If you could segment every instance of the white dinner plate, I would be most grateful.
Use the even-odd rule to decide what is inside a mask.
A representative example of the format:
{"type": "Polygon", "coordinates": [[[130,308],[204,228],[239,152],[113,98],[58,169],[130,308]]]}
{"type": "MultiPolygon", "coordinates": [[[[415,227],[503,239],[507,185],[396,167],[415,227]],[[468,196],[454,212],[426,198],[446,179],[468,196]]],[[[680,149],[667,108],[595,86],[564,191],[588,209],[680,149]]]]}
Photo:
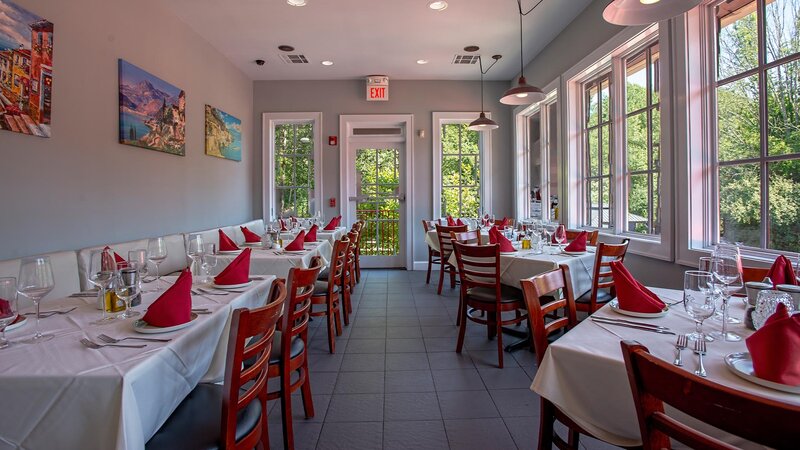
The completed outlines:
{"type": "Polygon", "coordinates": [[[236,289],[249,286],[254,282],[251,278],[248,282],[239,284],[227,285],[222,285],[214,283],[211,283],[210,286],[219,289],[236,289]]]}
{"type": "Polygon", "coordinates": [[[800,394],[800,386],[794,386],[782,384],[757,377],[754,372],[753,365],[750,353],[746,352],[728,354],[725,358],[725,364],[734,374],[750,382],[772,389],[795,394],[800,394]]]}
{"type": "Polygon", "coordinates": [[[306,250],[295,250],[291,251],[287,250],[284,250],[284,251],[285,254],[296,255],[304,254],[308,251],[306,250]]]}
{"type": "Polygon", "coordinates": [[[246,242],[240,245],[255,247],[260,247],[264,244],[263,243],[259,241],[260,242],[246,242]]]}
{"type": "Polygon", "coordinates": [[[187,327],[195,323],[195,320],[199,317],[197,313],[192,312],[190,321],[182,324],[169,327],[158,327],[147,324],[145,321],[140,319],[133,322],[133,328],[135,332],[146,334],[154,334],[165,333],[179,330],[187,327]]]}
{"type": "Polygon", "coordinates": [[[23,315],[18,315],[14,322],[6,326],[5,331],[11,331],[15,329],[19,328],[23,326],[27,323],[27,317],[23,315]]]}
{"type": "Polygon", "coordinates": [[[227,255],[238,254],[242,252],[242,250],[240,249],[238,250],[231,250],[221,251],[223,250],[218,251],[218,254],[227,255]]]}
{"type": "Polygon", "coordinates": [[[665,316],[669,311],[669,305],[665,305],[665,308],[661,312],[655,313],[647,313],[624,310],[619,307],[618,301],[615,299],[609,302],[610,308],[616,313],[633,317],[644,318],[657,318],[665,316]]]}
{"type": "Polygon", "coordinates": [[[586,254],[588,252],[586,251],[571,251],[563,250],[562,253],[573,256],[582,255],[586,254]]]}
{"type": "Polygon", "coordinates": [[[501,255],[514,255],[518,254],[518,251],[515,251],[511,252],[500,252],[501,255]]]}

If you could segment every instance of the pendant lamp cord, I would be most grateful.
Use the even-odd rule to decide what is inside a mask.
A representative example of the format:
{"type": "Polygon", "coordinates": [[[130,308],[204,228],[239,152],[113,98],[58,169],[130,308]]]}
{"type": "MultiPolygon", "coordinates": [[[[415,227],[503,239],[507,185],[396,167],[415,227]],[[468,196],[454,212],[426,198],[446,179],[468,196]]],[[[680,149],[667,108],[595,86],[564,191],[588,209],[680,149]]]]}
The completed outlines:
{"type": "Polygon", "coordinates": [[[481,112],[484,112],[484,85],[483,80],[484,76],[499,60],[503,56],[499,55],[494,55],[493,57],[494,61],[484,71],[482,64],[482,59],[479,54],[478,58],[481,75],[480,79],[481,91],[481,112]]]}
{"type": "Polygon", "coordinates": [[[526,16],[535,10],[544,0],[540,0],[535,4],[527,11],[523,13],[522,4],[522,0],[517,0],[519,13],[520,25],[520,64],[521,68],[520,73],[521,77],[524,77],[524,70],[523,47],[523,17],[526,16]]]}

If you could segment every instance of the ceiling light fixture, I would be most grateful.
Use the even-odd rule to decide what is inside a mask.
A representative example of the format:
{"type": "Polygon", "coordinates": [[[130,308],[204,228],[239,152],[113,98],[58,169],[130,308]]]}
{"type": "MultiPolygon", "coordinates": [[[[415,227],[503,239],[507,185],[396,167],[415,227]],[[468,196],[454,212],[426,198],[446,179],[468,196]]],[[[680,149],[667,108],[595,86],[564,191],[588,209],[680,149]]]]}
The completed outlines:
{"type": "Polygon", "coordinates": [[[320,63],[325,66],[330,66],[334,65],[334,62],[329,60],[325,60],[320,63]]]}
{"type": "Polygon", "coordinates": [[[295,50],[296,49],[292,46],[288,45],[279,45],[278,48],[280,51],[287,52],[291,52],[295,50]]]}
{"type": "Polygon", "coordinates": [[[307,2],[306,0],[287,0],[287,4],[291,6],[299,7],[306,6],[307,2]]]}
{"type": "Polygon", "coordinates": [[[500,102],[507,105],[527,105],[540,102],[546,98],[543,92],[539,87],[528,85],[524,74],[523,43],[523,17],[529,14],[542,2],[541,0],[537,3],[529,10],[523,13],[522,9],[521,0],[517,0],[520,20],[520,76],[516,86],[507,90],[500,99],[500,102]]]}
{"type": "Polygon", "coordinates": [[[445,10],[448,6],[448,5],[447,1],[441,0],[437,0],[439,1],[433,1],[429,2],[428,7],[433,10],[436,11],[441,11],[445,10]]]}
{"type": "Polygon", "coordinates": [[[485,71],[482,66],[482,60],[480,56],[478,58],[481,75],[480,83],[481,87],[481,111],[478,118],[470,123],[467,128],[470,130],[482,132],[496,129],[500,126],[496,122],[486,117],[483,100],[484,100],[483,77],[502,57],[502,55],[492,55],[494,61],[485,71]]]}
{"type": "Polygon", "coordinates": [[[630,26],[641,25],[647,25],[664,20],[670,19],[686,12],[700,4],[702,0],[671,0],[667,1],[655,0],[612,0],[603,11],[603,17],[607,22],[618,25],[630,26]]]}
{"type": "Polygon", "coordinates": [[[415,62],[420,65],[428,64],[429,61],[425,59],[420,59],[415,62]]]}

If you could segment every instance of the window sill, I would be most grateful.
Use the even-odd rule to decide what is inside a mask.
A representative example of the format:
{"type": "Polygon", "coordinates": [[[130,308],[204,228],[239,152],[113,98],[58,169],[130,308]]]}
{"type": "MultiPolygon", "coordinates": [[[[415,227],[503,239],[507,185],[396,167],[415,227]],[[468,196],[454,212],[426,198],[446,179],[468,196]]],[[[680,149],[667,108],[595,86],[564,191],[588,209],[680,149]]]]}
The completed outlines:
{"type": "MultiPolygon", "coordinates": [[[[771,250],[764,250],[749,248],[741,248],[742,265],[757,267],[770,267],[777,257],[781,255],[785,255],[788,257],[794,257],[797,253],[789,252],[783,252],[771,250]]],[[[704,254],[704,256],[712,256],[713,250],[710,246],[705,248],[693,248],[692,251],[704,254]]]]}
{"type": "Polygon", "coordinates": [[[629,239],[629,243],[628,252],[636,255],[660,260],[669,262],[673,262],[673,257],[670,246],[662,241],[661,236],[640,236],[629,234],[616,234],[608,230],[599,230],[601,241],[618,242],[624,239],[629,239]]]}

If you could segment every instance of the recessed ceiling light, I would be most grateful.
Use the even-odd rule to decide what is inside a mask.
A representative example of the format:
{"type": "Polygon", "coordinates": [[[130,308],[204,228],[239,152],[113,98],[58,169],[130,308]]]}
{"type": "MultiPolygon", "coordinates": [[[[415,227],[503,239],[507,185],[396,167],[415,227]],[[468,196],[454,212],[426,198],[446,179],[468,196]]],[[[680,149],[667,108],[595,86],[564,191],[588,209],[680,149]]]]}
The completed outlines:
{"type": "Polygon", "coordinates": [[[320,63],[325,66],[330,66],[334,65],[334,62],[329,60],[325,60],[320,63]]]}
{"type": "Polygon", "coordinates": [[[288,4],[291,6],[299,7],[306,6],[307,2],[306,0],[287,0],[287,4],[288,4]]]}
{"type": "Polygon", "coordinates": [[[467,46],[462,49],[466,52],[473,53],[471,52],[476,52],[480,49],[478,46],[474,45],[469,45],[471,46],[467,46]]]}
{"type": "Polygon", "coordinates": [[[433,1],[429,2],[428,7],[433,10],[436,11],[441,11],[445,10],[448,6],[448,5],[447,1],[441,0],[437,0],[439,1],[433,1]]]}
{"type": "Polygon", "coordinates": [[[420,59],[415,62],[418,64],[423,65],[428,63],[429,61],[425,59],[420,59]]]}
{"type": "Polygon", "coordinates": [[[647,5],[658,3],[661,0],[640,0],[640,3],[647,5]]]}
{"type": "Polygon", "coordinates": [[[295,50],[296,49],[292,46],[288,45],[280,45],[279,44],[278,49],[284,52],[291,52],[295,50]]]}

